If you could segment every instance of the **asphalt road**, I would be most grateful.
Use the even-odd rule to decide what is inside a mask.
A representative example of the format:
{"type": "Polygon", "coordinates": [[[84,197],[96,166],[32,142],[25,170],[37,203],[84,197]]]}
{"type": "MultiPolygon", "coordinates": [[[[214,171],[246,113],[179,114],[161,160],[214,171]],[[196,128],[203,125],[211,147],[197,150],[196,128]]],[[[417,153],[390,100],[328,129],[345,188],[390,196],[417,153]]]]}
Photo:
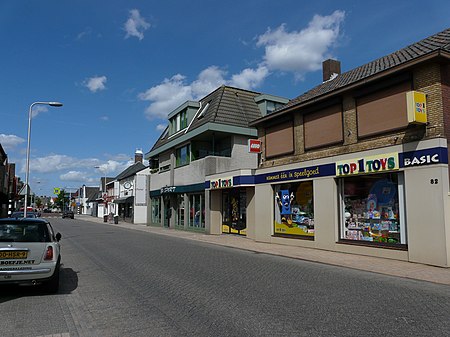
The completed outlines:
{"type": "Polygon", "coordinates": [[[37,288],[0,287],[0,335],[4,337],[51,336],[71,337],[78,336],[159,336],[392,336],[450,336],[450,286],[410,280],[246,251],[161,235],[120,228],[111,225],[68,219],[52,219],[53,226],[62,233],[62,250],[61,289],[57,295],[45,295],[37,288]]]}

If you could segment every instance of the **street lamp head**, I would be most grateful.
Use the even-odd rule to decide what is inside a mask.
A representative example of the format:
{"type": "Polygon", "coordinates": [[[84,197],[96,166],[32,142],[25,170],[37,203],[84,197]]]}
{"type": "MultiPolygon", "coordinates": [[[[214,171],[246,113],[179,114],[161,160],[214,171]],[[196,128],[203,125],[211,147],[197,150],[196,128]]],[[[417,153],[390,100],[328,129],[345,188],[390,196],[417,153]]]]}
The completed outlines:
{"type": "Polygon", "coordinates": [[[55,107],[60,107],[64,105],[60,102],[48,102],[48,105],[55,107]]]}

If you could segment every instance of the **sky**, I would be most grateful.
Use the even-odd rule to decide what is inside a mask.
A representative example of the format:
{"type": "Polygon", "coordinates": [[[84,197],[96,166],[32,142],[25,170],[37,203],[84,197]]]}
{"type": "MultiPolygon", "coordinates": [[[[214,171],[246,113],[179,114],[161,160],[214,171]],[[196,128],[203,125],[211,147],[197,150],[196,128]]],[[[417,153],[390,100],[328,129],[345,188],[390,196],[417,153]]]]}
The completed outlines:
{"type": "Polygon", "coordinates": [[[55,186],[70,191],[83,186],[98,186],[102,176],[114,177],[133,163],[136,148],[146,153],[150,150],[167,123],[167,114],[187,100],[198,100],[223,84],[292,99],[322,83],[322,61],[330,58],[339,59],[343,73],[450,27],[450,1],[364,1],[242,0],[238,1],[194,0],[137,1],[131,0],[88,1],[84,0],[0,0],[0,143],[7,153],[9,163],[16,163],[16,174],[25,182],[25,171],[29,109],[32,102],[63,102],[62,108],[39,104],[33,107],[30,141],[30,189],[38,195],[52,196],[55,186]]]}

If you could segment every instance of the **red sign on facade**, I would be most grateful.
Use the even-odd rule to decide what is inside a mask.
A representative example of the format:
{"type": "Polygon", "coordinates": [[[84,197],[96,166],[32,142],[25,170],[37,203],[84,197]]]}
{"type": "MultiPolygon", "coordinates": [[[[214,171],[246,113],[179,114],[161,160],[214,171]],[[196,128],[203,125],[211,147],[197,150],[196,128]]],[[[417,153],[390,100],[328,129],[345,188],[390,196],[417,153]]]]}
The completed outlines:
{"type": "Polygon", "coordinates": [[[249,153],[260,153],[261,151],[261,141],[257,139],[249,139],[248,142],[248,149],[249,153]]]}

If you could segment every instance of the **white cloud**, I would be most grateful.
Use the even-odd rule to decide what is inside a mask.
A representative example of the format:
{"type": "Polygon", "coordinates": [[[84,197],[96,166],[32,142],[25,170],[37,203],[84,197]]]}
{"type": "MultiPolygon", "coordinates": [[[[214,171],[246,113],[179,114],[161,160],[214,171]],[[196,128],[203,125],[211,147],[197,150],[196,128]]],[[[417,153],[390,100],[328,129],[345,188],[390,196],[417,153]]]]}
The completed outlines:
{"type": "Polygon", "coordinates": [[[59,177],[61,181],[65,181],[82,182],[86,181],[86,172],[74,171],[69,171],[69,172],[62,174],[59,177]]]}
{"type": "Polygon", "coordinates": [[[80,40],[87,36],[91,35],[92,33],[92,28],[90,27],[86,27],[84,30],[77,35],[76,40],[80,40]]]}
{"type": "MultiPolygon", "coordinates": [[[[77,171],[70,171],[68,172],[59,176],[60,181],[76,183],[91,184],[93,184],[98,183],[99,179],[97,178],[89,177],[88,174],[89,173],[77,171]]],[[[70,189],[68,188],[66,187],[66,189],[70,189]]]]}
{"type": "Polygon", "coordinates": [[[257,88],[262,84],[265,79],[269,74],[269,71],[266,66],[261,65],[256,69],[252,69],[248,68],[243,70],[241,73],[233,75],[230,84],[236,87],[247,89],[257,88]]]}
{"type": "MultiPolygon", "coordinates": [[[[63,155],[50,155],[45,157],[35,158],[30,159],[30,166],[33,172],[42,173],[47,173],[73,169],[76,168],[92,168],[96,165],[98,165],[98,159],[91,158],[85,159],[80,159],[63,155]]],[[[22,168],[22,172],[24,172],[24,168],[22,168]]]]}
{"type": "Polygon", "coordinates": [[[105,76],[96,76],[90,78],[85,81],[85,85],[90,91],[94,93],[98,91],[105,90],[106,88],[105,83],[106,85],[107,79],[107,77],[105,76]]]}
{"type": "Polygon", "coordinates": [[[45,112],[49,111],[48,110],[47,106],[42,105],[38,105],[34,107],[33,106],[32,113],[32,118],[33,118],[37,117],[40,113],[45,112]]]}
{"type": "MultiPolygon", "coordinates": [[[[30,159],[30,166],[32,169],[33,173],[48,173],[62,171],[66,171],[70,172],[81,169],[86,169],[93,172],[96,166],[100,166],[100,171],[113,175],[119,173],[133,163],[133,161],[129,155],[125,160],[121,161],[113,160],[109,160],[105,163],[101,164],[99,159],[93,158],[77,158],[64,155],[50,155],[44,157],[30,159]]],[[[24,172],[24,168],[22,168],[22,172],[24,172]]]]}
{"type": "Polygon", "coordinates": [[[122,162],[113,160],[108,160],[107,162],[96,166],[98,166],[97,170],[101,172],[102,175],[114,174],[115,175],[121,172],[134,163],[134,161],[132,160],[127,160],[126,162],[122,162]]]}
{"type": "Polygon", "coordinates": [[[199,73],[197,81],[196,79],[190,86],[192,91],[192,95],[193,99],[198,99],[203,97],[211,92],[221,85],[227,83],[224,77],[228,74],[223,70],[216,66],[210,66],[199,73]]]}
{"type": "MultiPolygon", "coordinates": [[[[66,186],[77,187],[78,183],[93,186],[98,186],[99,182],[99,178],[105,176],[112,177],[116,176],[134,163],[134,158],[128,155],[117,155],[117,160],[102,161],[96,158],[77,158],[64,155],[55,154],[39,158],[32,158],[30,162],[30,168],[31,174],[30,179],[31,183],[38,181],[40,182],[38,194],[51,194],[53,187],[59,187],[63,188],[66,186]],[[45,192],[42,190],[45,185],[45,192]]],[[[25,170],[25,164],[22,161],[20,171],[24,176],[25,170]]],[[[33,186],[34,190],[39,187],[33,186]]]]}
{"type": "Polygon", "coordinates": [[[15,135],[12,135],[0,134],[0,143],[6,152],[13,149],[17,146],[25,142],[25,139],[22,138],[15,135]]]}
{"type": "Polygon", "coordinates": [[[109,117],[107,116],[102,116],[101,115],[100,120],[105,121],[109,121],[109,117]]]}
{"type": "Polygon", "coordinates": [[[156,126],[156,130],[158,131],[162,131],[166,129],[167,125],[165,124],[159,124],[156,126]]]}
{"type": "Polygon", "coordinates": [[[255,70],[250,69],[246,69],[239,74],[233,75],[231,80],[226,79],[227,72],[216,66],[210,66],[200,72],[196,80],[191,83],[186,83],[186,77],[180,74],[175,75],[169,79],[166,78],[161,84],[157,85],[138,95],[139,99],[151,102],[146,111],[147,118],[151,120],[156,118],[165,119],[170,112],[181,104],[188,100],[197,100],[203,97],[223,84],[235,86],[245,89],[253,89],[260,85],[268,73],[267,69],[263,65],[255,70]]]}
{"type": "Polygon", "coordinates": [[[185,75],[177,74],[169,78],[164,79],[163,82],[138,95],[139,99],[151,102],[145,112],[148,119],[166,119],[168,114],[181,104],[188,100],[197,100],[203,97],[223,84],[250,90],[254,90],[260,86],[271,73],[278,72],[292,72],[297,79],[302,79],[307,72],[319,70],[323,61],[331,56],[330,50],[338,41],[341,26],[345,17],[345,12],[337,10],[328,16],[315,15],[304,30],[288,32],[284,23],[274,30],[269,29],[263,34],[258,37],[256,45],[265,49],[264,55],[260,63],[254,68],[247,68],[227,78],[227,72],[217,66],[211,66],[201,71],[196,80],[188,84],[185,75]]]}
{"type": "Polygon", "coordinates": [[[185,77],[179,74],[178,74],[169,79],[166,78],[161,84],[157,85],[138,95],[139,99],[152,102],[146,111],[146,115],[150,119],[158,118],[165,119],[171,111],[184,101],[192,99],[192,91],[190,85],[185,85],[184,81],[185,77]]]}
{"type": "Polygon", "coordinates": [[[137,37],[141,41],[144,37],[144,31],[148,29],[151,25],[147,22],[145,20],[140,14],[139,10],[135,9],[133,9],[129,11],[130,15],[124,26],[124,30],[126,31],[126,35],[125,38],[133,37],[137,37]]]}
{"type": "Polygon", "coordinates": [[[306,72],[313,71],[320,69],[322,63],[326,58],[330,57],[329,50],[337,41],[340,32],[340,28],[345,16],[345,12],[337,10],[328,16],[315,15],[306,28],[300,31],[294,31],[290,32],[286,31],[286,25],[283,24],[274,30],[268,29],[266,33],[257,38],[257,46],[265,46],[264,64],[271,70],[293,72],[297,78],[301,78],[306,72]]]}

